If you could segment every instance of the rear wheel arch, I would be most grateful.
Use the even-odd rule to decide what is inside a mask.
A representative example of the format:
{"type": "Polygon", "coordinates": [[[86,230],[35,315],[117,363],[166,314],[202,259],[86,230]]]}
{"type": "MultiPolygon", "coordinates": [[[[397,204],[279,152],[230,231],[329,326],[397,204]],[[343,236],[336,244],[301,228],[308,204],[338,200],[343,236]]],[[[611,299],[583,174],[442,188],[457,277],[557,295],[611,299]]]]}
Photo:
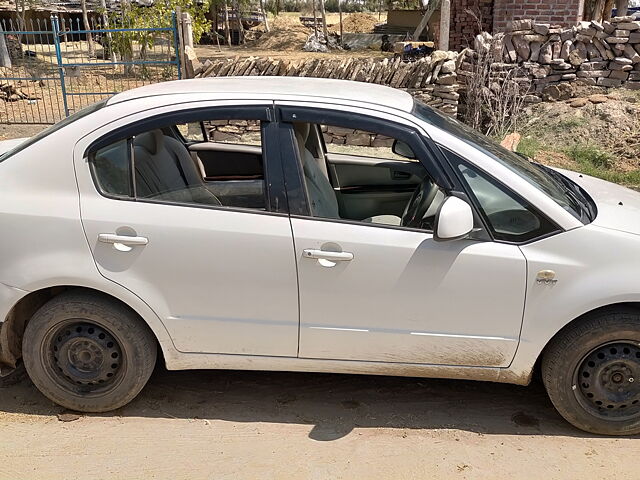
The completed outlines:
{"type": "Polygon", "coordinates": [[[43,288],[29,293],[22,298],[13,306],[0,326],[0,364],[8,368],[12,368],[19,364],[22,353],[22,343],[24,332],[29,321],[38,310],[49,301],[67,292],[72,292],[87,298],[101,298],[116,302],[134,313],[151,332],[155,338],[162,356],[172,353],[167,345],[170,341],[168,334],[156,316],[156,321],[150,320],[148,315],[144,315],[129,302],[112,294],[94,288],[74,285],[61,285],[43,288]]]}

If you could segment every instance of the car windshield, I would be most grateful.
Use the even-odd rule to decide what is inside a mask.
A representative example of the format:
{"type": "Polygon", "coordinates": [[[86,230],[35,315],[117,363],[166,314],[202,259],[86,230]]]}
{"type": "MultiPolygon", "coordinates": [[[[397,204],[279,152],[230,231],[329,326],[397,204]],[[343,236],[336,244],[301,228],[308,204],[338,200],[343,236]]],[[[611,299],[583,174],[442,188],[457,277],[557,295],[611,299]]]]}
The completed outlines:
{"type": "Polygon", "coordinates": [[[66,126],[84,117],[97,111],[105,106],[107,99],[105,99],[81,110],[65,118],[48,128],[22,142],[13,148],[7,151],[0,156],[0,162],[1,162],[14,155],[42,139],[66,126]]]}
{"type": "Polygon", "coordinates": [[[562,175],[548,168],[533,162],[522,155],[509,151],[486,136],[453,118],[436,111],[415,100],[413,113],[422,120],[453,135],[471,145],[505,166],[553,199],[557,203],[579,220],[586,222],[592,219],[590,202],[578,186],[562,175]]]}

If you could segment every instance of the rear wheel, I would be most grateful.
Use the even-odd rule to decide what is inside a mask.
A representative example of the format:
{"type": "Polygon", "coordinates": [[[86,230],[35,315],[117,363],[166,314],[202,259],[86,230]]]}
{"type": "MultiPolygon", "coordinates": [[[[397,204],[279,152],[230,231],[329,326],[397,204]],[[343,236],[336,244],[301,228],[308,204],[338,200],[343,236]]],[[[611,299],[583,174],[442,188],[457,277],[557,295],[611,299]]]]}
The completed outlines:
{"type": "Polygon", "coordinates": [[[23,358],[28,373],[34,383],[43,394],[55,402],[71,410],[90,412],[102,412],[116,409],[130,402],[144,387],[154,368],[157,354],[155,339],[147,327],[138,316],[126,307],[105,296],[75,292],[69,292],[56,297],[41,308],[28,323],[23,339],[23,358]]]}
{"type": "Polygon", "coordinates": [[[632,311],[631,312],[601,313],[592,316],[574,327],[563,332],[549,345],[542,362],[543,381],[553,404],[564,418],[580,429],[593,433],[612,435],[626,435],[640,433],[640,314],[632,311]]]}
{"type": "Polygon", "coordinates": [[[19,360],[15,368],[0,368],[0,388],[8,387],[16,384],[21,382],[27,376],[23,362],[19,360]]]}

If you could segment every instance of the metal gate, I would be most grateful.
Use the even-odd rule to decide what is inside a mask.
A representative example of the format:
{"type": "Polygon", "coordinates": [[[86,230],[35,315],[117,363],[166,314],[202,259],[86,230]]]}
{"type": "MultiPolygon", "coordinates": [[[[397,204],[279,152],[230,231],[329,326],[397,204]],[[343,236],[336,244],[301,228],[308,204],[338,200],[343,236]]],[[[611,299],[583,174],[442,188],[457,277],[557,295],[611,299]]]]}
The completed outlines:
{"type": "Polygon", "coordinates": [[[113,23],[107,28],[99,21],[92,22],[91,29],[85,29],[80,20],[55,16],[19,22],[12,20],[0,20],[0,55],[9,56],[10,67],[0,67],[0,123],[51,124],[93,103],[122,91],[148,84],[180,78],[179,42],[176,16],[174,12],[165,22],[166,26],[150,28],[128,27],[125,22],[113,23]]]}

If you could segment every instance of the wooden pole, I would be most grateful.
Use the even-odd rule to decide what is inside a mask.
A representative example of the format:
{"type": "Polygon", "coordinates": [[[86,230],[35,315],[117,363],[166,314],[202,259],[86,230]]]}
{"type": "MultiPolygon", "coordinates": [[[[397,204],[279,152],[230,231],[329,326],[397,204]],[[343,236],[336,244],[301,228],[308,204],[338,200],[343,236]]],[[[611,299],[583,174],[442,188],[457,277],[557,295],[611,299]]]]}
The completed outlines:
{"type": "Polygon", "coordinates": [[[323,34],[325,42],[329,43],[328,42],[328,34],[326,18],[324,2],[324,0],[319,0],[322,20],[323,34]]]}
{"type": "MultiPolygon", "coordinates": [[[[85,30],[92,30],[88,17],[88,12],[87,7],[86,0],[81,0],[81,5],[83,24],[85,30]]],[[[92,33],[86,33],[86,37],[88,44],[89,57],[95,57],[95,49],[93,41],[92,33]]]]}
{"type": "Polygon", "coordinates": [[[12,65],[10,55],[9,55],[4,32],[0,24],[0,67],[11,67],[12,65]]]}
{"type": "Polygon", "coordinates": [[[618,17],[627,16],[628,12],[628,10],[629,0],[617,0],[616,3],[616,16],[618,17]]]}
{"type": "Polygon", "coordinates": [[[441,5],[440,33],[439,42],[439,49],[445,51],[449,50],[450,23],[451,11],[450,13],[451,4],[450,0],[442,0],[441,5]]]}
{"type": "Polygon", "coordinates": [[[229,20],[228,9],[228,4],[227,0],[225,0],[224,3],[224,21],[225,39],[228,46],[231,46],[231,36],[229,20]]]}
{"type": "Polygon", "coordinates": [[[193,33],[193,28],[191,15],[187,12],[182,12],[182,25],[183,33],[184,47],[190,46],[189,47],[193,48],[194,44],[193,33]]]}
{"type": "Polygon", "coordinates": [[[615,0],[606,0],[605,3],[603,15],[603,20],[607,21],[611,20],[612,13],[613,7],[614,9],[615,0]]]}
{"type": "Polygon", "coordinates": [[[180,62],[181,78],[187,78],[187,73],[185,59],[185,45],[184,41],[183,18],[182,14],[181,7],[177,6],[176,5],[175,10],[177,24],[178,36],[178,42],[179,46],[177,54],[178,54],[180,62]]]}
{"type": "Polygon", "coordinates": [[[313,14],[314,20],[313,18],[314,30],[315,39],[318,40],[318,33],[317,22],[316,15],[317,17],[316,4],[316,0],[312,0],[313,10],[313,14]]]}
{"type": "Polygon", "coordinates": [[[240,5],[238,0],[235,0],[236,19],[237,23],[238,33],[238,44],[244,44],[244,36],[245,36],[243,27],[242,22],[240,10],[240,5]]]}
{"type": "Polygon", "coordinates": [[[264,20],[265,28],[266,32],[270,32],[270,29],[268,21],[267,14],[264,8],[264,4],[263,0],[260,0],[259,5],[260,3],[260,11],[263,16],[264,20]]]}
{"type": "Polygon", "coordinates": [[[342,45],[343,39],[343,17],[341,4],[341,0],[338,0],[339,19],[340,33],[340,42],[342,45]]]}
{"type": "MultiPolygon", "coordinates": [[[[107,54],[108,52],[108,57],[114,61],[118,61],[117,53],[113,50],[113,38],[111,32],[107,32],[106,36],[107,38],[107,45],[108,46],[104,47],[105,59],[107,58],[107,54]]],[[[102,13],[101,12],[102,24],[102,29],[109,29],[109,17],[107,11],[106,0],[101,0],[100,2],[102,13]]]]}
{"type": "Polygon", "coordinates": [[[429,0],[428,4],[427,4],[425,12],[418,26],[414,32],[412,38],[413,40],[417,41],[425,28],[427,26],[428,22],[435,11],[440,4],[441,0],[429,0]]]}
{"type": "Polygon", "coordinates": [[[596,0],[595,5],[593,11],[590,16],[592,17],[587,19],[588,20],[593,20],[599,22],[603,21],[604,14],[605,0],[596,0]]]}

